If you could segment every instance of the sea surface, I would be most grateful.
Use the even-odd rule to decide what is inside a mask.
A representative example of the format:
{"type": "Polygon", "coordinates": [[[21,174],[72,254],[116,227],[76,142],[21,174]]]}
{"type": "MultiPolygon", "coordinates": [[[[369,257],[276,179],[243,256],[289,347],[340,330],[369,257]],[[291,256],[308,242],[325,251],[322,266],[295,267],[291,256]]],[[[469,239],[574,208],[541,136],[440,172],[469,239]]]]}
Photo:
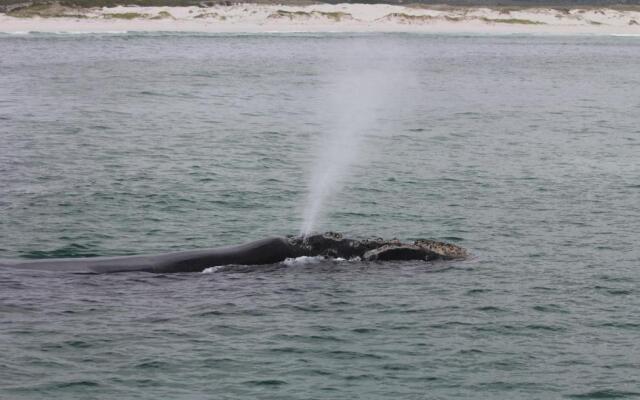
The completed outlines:
{"type": "Polygon", "coordinates": [[[81,275],[0,269],[0,399],[481,399],[640,398],[640,37],[475,36],[388,34],[293,34],[225,35],[116,33],[0,35],[0,258],[40,258],[142,254],[234,244],[268,236],[300,233],[318,159],[335,160],[341,167],[313,229],[339,231],[354,237],[432,238],[454,242],[468,249],[473,256],[466,261],[369,263],[331,260],[290,260],[279,265],[214,268],[210,273],[81,275]],[[348,152],[332,150],[325,142],[335,132],[357,138],[348,152]]]}

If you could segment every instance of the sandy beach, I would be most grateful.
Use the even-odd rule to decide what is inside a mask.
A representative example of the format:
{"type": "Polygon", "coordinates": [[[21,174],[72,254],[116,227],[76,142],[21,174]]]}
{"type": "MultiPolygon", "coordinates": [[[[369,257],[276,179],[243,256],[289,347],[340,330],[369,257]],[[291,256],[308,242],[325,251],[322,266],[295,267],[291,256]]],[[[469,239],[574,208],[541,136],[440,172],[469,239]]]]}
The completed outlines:
{"type": "Polygon", "coordinates": [[[108,8],[91,8],[83,9],[63,7],[58,5],[16,9],[0,15],[0,32],[7,33],[50,32],[67,33],[96,32],[157,31],[210,32],[392,32],[453,33],[488,34],[553,34],[640,35],[640,11],[633,9],[582,8],[566,9],[534,8],[521,9],[513,8],[412,7],[378,4],[322,4],[303,6],[248,4],[237,4],[228,6],[196,7],[155,7],[123,6],[108,8]]]}

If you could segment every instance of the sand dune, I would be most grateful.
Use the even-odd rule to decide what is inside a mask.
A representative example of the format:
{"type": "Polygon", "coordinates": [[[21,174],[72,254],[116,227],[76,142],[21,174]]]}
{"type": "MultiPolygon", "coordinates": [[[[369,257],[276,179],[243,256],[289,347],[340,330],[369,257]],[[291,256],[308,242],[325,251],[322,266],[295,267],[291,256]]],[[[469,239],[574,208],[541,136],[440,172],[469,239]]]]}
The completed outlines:
{"type": "Polygon", "coordinates": [[[487,33],[608,34],[640,35],[640,10],[597,9],[591,8],[561,9],[539,8],[517,9],[503,9],[456,7],[412,7],[378,4],[352,4],[295,6],[252,4],[239,4],[228,6],[198,7],[148,7],[130,6],[124,7],[80,9],[59,6],[35,7],[14,10],[6,14],[0,14],[0,32],[14,33],[27,32],[179,31],[200,32],[364,32],[487,33]]]}

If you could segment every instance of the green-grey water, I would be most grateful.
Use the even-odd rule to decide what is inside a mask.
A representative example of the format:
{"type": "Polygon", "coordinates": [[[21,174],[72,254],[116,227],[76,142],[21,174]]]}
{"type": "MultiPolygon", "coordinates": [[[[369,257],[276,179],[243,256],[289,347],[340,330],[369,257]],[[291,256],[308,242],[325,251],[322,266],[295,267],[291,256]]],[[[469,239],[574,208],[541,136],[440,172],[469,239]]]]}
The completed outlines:
{"type": "Polygon", "coordinates": [[[79,275],[0,269],[0,397],[4,399],[149,399],[326,398],[399,399],[640,398],[639,243],[640,235],[640,39],[632,37],[471,36],[306,34],[256,35],[128,34],[107,35],[0,35],[0,258],[36,258],[139,254],[215,246],[299,232],[323,138],[349,121],[358,121],[358,151],[335,193],[327,201],[315,229],[340,231],[355,237],[433,238],[455,242],[471,251],[470,260],[438,263],[291,262],[259,267],[227,267],[212,273],[79,275]],[[379,91],[359,93],[343,83],[352,77],[379,91]]]}

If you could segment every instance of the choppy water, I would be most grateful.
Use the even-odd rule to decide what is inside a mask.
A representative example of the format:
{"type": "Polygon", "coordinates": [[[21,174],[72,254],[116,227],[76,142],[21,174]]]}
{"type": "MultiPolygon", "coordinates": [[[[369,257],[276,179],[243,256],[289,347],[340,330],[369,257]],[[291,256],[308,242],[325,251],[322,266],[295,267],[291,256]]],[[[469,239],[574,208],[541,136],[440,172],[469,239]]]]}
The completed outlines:
{"type": "Polygon", "coordinates": [[[36,35],[0,36],[0,258],[13,258],[133,254],[213,246],[299,231],[318,140],[351,110],[328,110],[327,93],[340,91],[339,78],[365,71],[394,79],[382,105],[368,116],[360,157],[317,228],[339,230],[354,236],[429,237],[455,241],[473,251],[473,260],[448,263],[292,263],[262,267],[226,268],[210,274],[76,276],[0,270],[0,398],[7,399],[141,399],[326,398],[399,399],[626,398],[640,396],[640,297],[640,162],[640,39],[617,37],[473,37],[401,35],[128,35],[36,35]]]}

